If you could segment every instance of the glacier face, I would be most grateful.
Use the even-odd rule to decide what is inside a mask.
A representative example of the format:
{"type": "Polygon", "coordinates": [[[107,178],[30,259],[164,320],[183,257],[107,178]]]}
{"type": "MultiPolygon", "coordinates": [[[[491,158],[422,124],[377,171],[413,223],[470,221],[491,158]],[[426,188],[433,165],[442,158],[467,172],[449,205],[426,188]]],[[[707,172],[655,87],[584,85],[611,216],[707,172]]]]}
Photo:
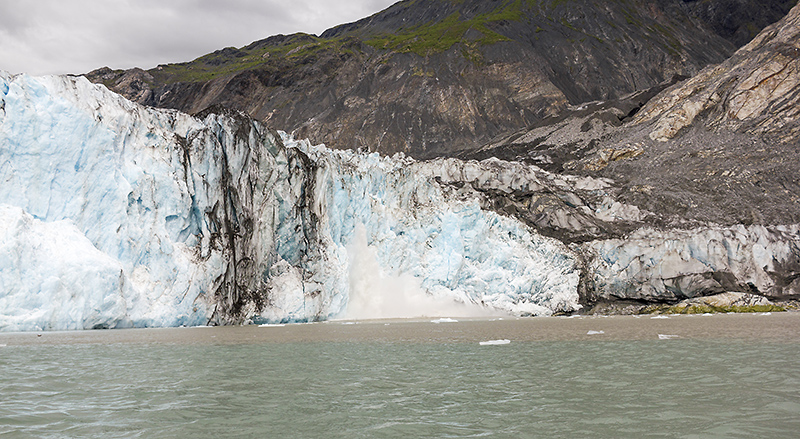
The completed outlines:
{"type": "Polygon", "coordinates": [[[275,132],[237,114],[204,113],[196,117],[136,105],[80,77],[33,77],[0,73],[0,231],[5,238],[0,254],[0,330],[67,329],[189,325],[257,321],[305,321],[345,316],[352,286],[356,231],[361,229],[384,276],[412,276],[427,295],[479,305],[519,315],[542,315],[578,309],[579,264],[573,251],[559,241],[540,236],[519,221],[484,209],[472,193],[448,182],[460,179],[492,188],[535,184],[535,176],[519,179],[517,173],[499,172],[497,163],[466,163],[450,160],[424,162],[331,150],[275,132]]]}

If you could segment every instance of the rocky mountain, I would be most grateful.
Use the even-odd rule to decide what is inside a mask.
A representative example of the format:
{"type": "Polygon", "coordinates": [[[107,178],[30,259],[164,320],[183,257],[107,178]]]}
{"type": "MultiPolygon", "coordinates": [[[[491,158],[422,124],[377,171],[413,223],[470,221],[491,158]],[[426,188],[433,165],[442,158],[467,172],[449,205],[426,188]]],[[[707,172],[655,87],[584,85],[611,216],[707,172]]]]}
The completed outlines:
{"type": "Polygon", "coordinates": [[[676,76],[691,76],[707,65],[721,62],[764,26],[780,18],[794,2],[786,0],[755,1],[751,0],[636,0],[599,2],[587,0],[406,0],[368,18],[328,30],[319,36],[302,34],[274,36],[240,48],[226,48],[186,63],[162,65],[147,71],[99,69],[85,76],[141,104],[196,113],[214,105],[240,110],[265,123],[336,148],[358,148],[390,154],[400,151],[420,159],[468,151],[501,135],[566,112],[587,101],[615,99],[637,91],[650,89],[676,76]]]}
{"type": "Polygon", "coordinates": [[[592,286],[600,299],[653,300],[657,297],[678,299],[728,290],[797,297],[800,284],[800,240],[794,231],[800,220],[800,180],[796,168],[800,155],[800,124],[798,116],[800,93],[800,5],[779,22],[767,28],[724,63],[707,67],[691,79],[673,85],[651,99],[639,93],[615,100],[593,102],[494,141],[464,158],[500,157],[531,163],[555,173],[597,178],[608,183],[602,192],[575,197],[562,191],[551,194],[510,194],[494,202],[546,233],[590,248],[602,240],[605,250],[590,263],[605,268],[618,287],[610,288],[605,280],[592,286]],[[733,255],[749,247],[754,255],[777,242],[793,257],[783,260],[762,259],[743,276],[733,255]],[[595,221],[594,207],[598,196],[607,196],[628,208],[612,221],[595,221]],[[648,101],[628,122],[621,124],[619,118],[640,101],[648,101]],[[659,290],[650,288],[660,278],[665,285],[659,290]],[[762,281],[755,281],[752,273],[762,271],[762,281]]]}
{"type": "Polygon", "coordinates": [[[794,166],[800,134],[798,118],[798,64],[797,11],[796,7],[780,24],[769,27],[723,63],[706,68],[693,78],[672,86],[651,99],[647,90],[614,100],[592,102],[506,136],[464,156],[468,158],[498,157],[531,163],[553,172],[569,172],[614,179],[627,194],[624,198],[650,211],[659,212],[660,220],[672,225],[694,221],[711,221],[722,224],[798,223],[794,166]],[[625,125],[619,121],[641,102],[648,102],[625,125]]]}

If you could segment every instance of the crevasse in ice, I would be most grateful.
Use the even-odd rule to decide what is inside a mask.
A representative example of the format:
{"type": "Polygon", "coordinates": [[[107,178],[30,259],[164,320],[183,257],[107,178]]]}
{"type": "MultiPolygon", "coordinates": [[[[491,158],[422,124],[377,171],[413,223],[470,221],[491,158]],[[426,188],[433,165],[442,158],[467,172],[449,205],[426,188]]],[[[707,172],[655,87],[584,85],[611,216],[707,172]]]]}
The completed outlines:
{"type": "Polygon", "coordinates": [[[418,162],[402,157],[389,158],[346,151],[334,151],[272,131],[240,115],[207,113],[196,117],[139,106],[80,77],[33,77],[0,73],[0,274],[0,330],[34,330],[193,325],[215,323],[317,320],[345,316],[353,282],[355,231],[361,230],[383,276],[413,277],[424,294],[512,313],[542,315],[578,309],[578,269],[573,254],[563,244],[536,234],[520,222],[482,209],[478,201],[448,183],[456,172],[466,179],[492,182],[497,164],[471,164],[450,160],[418,162]]]}

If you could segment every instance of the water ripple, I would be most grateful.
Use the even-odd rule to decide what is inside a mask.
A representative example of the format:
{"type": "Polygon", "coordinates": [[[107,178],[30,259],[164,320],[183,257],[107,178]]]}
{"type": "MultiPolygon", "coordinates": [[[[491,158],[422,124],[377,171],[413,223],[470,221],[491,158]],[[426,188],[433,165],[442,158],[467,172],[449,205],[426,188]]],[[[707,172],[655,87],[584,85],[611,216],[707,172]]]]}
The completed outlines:
{"type": "Polygon", "coordinates": [[[669,341],[601,341],[595,338],[591,341],[551,342],[515,342],[500,349],[488,349],[475,343],[296,343],[232,345],[162,345],[142,344],[112,345],[4,346],[0,369],[0,435],[11,437],[164,438],[215,437],[511,437],[792,437],[800,428],[800,346],[796,343],[678,340],[669,341]]]}

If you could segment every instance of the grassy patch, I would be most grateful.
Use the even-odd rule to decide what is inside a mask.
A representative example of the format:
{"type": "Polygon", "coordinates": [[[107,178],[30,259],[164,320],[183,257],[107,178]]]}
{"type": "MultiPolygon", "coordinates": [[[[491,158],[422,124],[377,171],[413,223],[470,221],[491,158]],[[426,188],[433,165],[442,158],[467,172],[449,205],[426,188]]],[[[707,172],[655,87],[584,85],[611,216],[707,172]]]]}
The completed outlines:
{"type": "Polygon", "coordinates": [[[322,39],[311,35],[299,34],[294,38],[289,38],[285,43],[253,49],[228,49],[203,56],[187,63],[183,63],[163,65],[149,71],[154,77],[165,78],[167,83],[186,82],[202,82],[267,65],[278,65],[283,60],[295,60],[317,55],[322,52],[343,53],[353,54],[358,50],[349,38],[322,39]]]}
{"type": "Polygon", "coordinates": [[[509,41],[508,38],[488,28],[487,24],[504,21],[521,21],[524,17],[522,0],[515,0],[505,2],[492,12],[478,15],[470,19],[463,19],[458,12],[454,13],[439,22],[432,22],[406,30],[397,34],[385,34],[371,38],[366,43],[379,50],[390,50],[401,53],[414,53],[421,56],[444,52],[456,44],[461,43],[473,47],[492,44],[503,41],[509,41]],[[475,30],[483,36],[470,42],[465,38],[468,30],[475,30]]]}

